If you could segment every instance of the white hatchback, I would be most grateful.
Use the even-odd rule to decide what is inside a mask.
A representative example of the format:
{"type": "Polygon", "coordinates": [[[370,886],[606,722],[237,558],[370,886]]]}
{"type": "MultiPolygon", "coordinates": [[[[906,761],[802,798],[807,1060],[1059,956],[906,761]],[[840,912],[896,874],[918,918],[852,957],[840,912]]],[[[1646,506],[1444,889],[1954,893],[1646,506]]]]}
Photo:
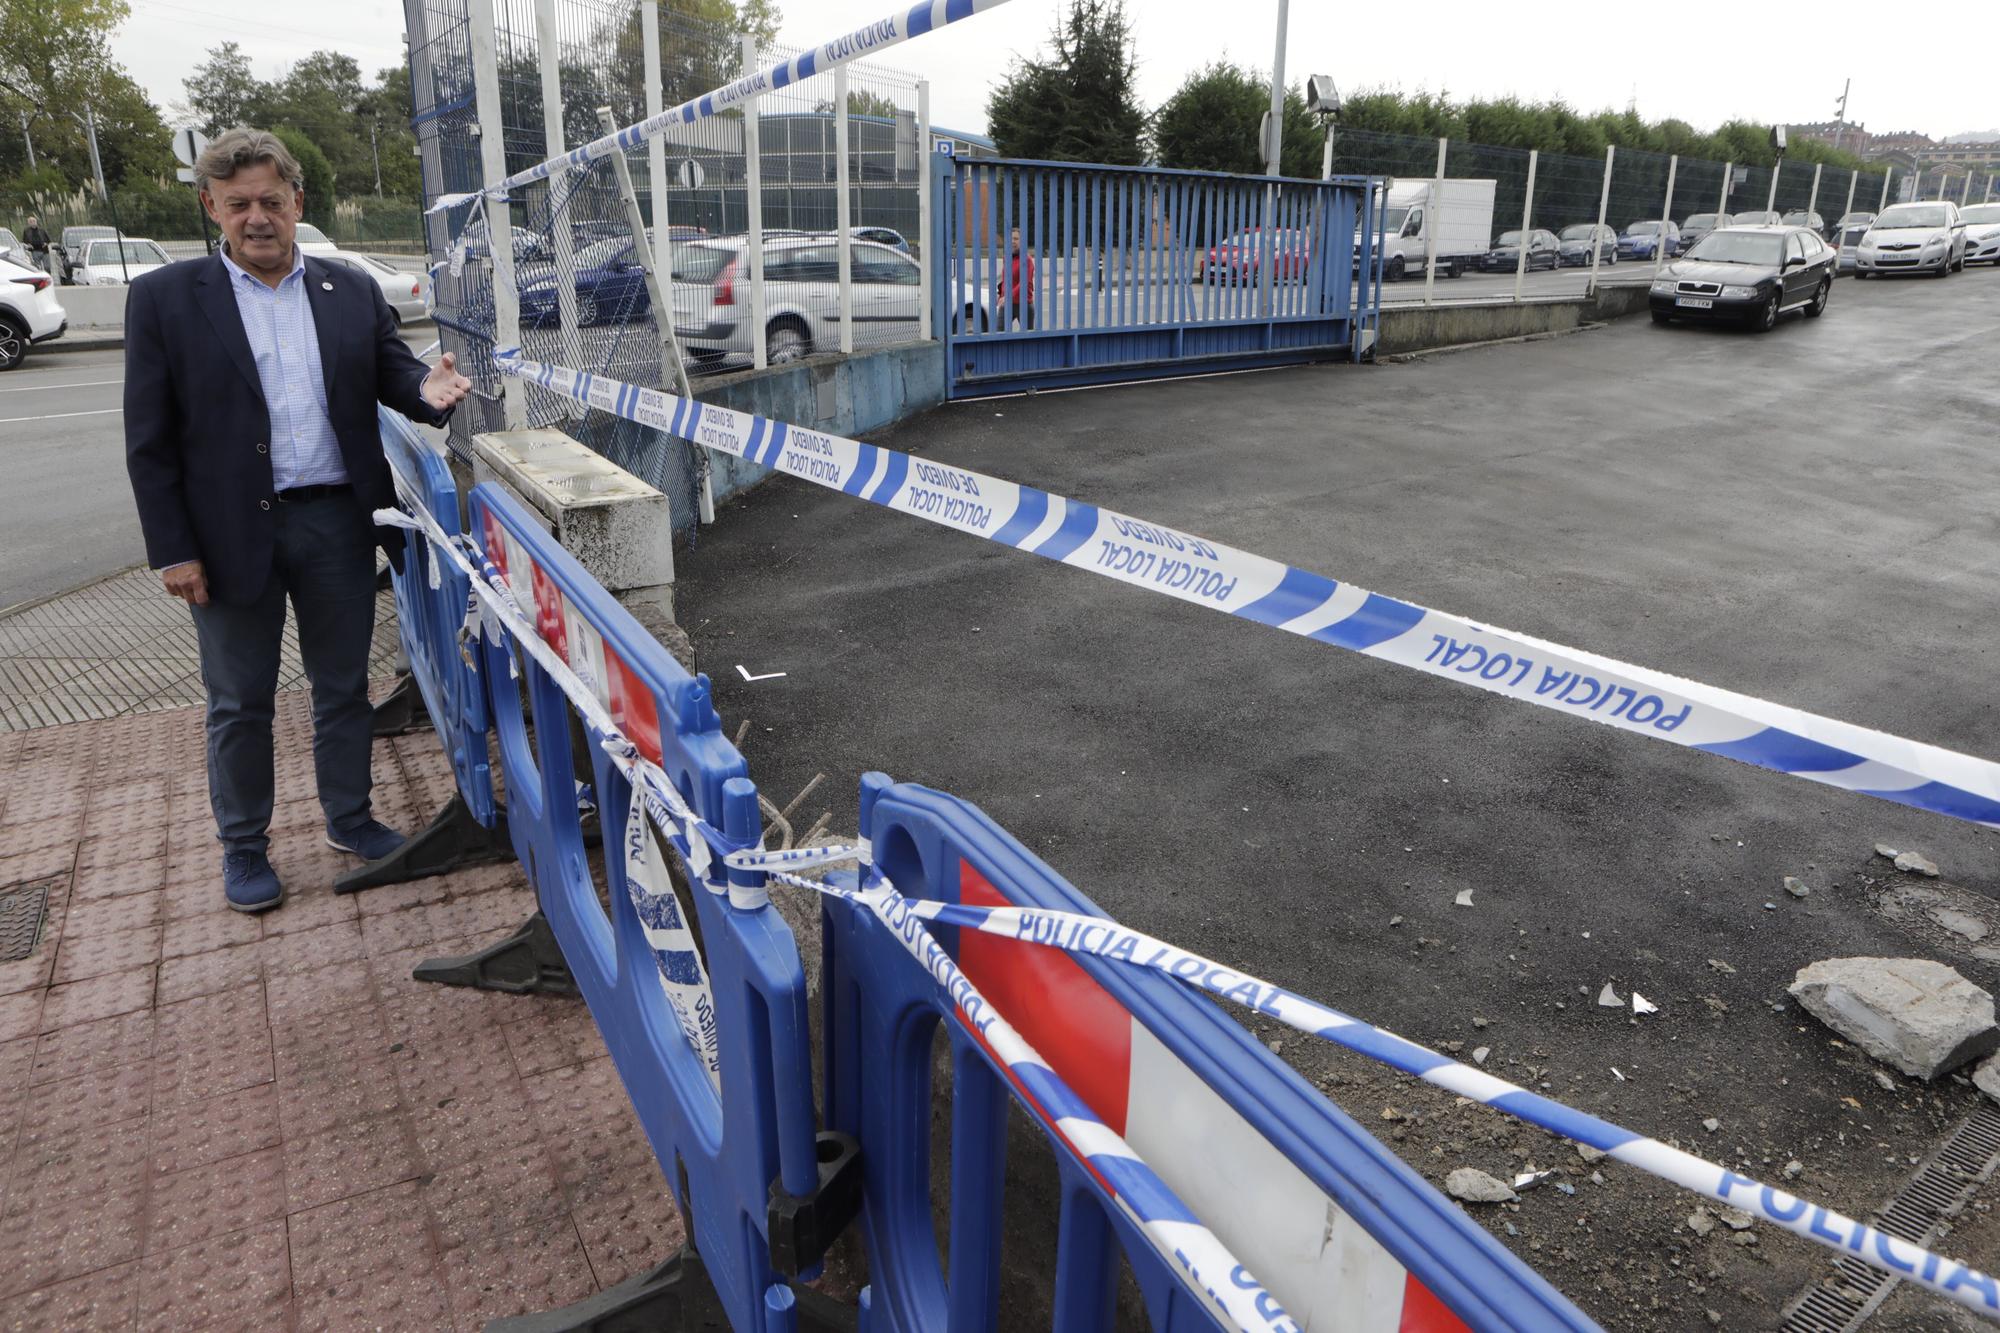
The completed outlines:
{"type": "Polygon", "coordinates": [[[99,239],[86,242],[73,270],[73,280],[76,285],[111,285],[124,284],[144,274],[174,262],[157,242],[147,239],[127,237],[122,239],[99,239]]]}
{"type": "Polygon", "coordinates": [[[30,344],[58,338],[66,329],[67,315],[56,296],[54,279],[49,275],[21,265],[0,260],[0,371],[10,370],[23,363],[30,344]]]}

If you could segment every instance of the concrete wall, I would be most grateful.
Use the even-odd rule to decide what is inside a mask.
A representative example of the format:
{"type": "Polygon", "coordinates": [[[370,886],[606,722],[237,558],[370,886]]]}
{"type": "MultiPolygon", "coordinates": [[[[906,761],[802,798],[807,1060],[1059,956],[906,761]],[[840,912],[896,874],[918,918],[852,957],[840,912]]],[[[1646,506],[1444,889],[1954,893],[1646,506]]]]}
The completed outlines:
{"type": "Polygon", "coordinates": [[[123,285],[98,287],[68,286],[56,288],[57,299],[66,312],[69,328],[79,330],[122,329],[128,288],[123,285]]]}
{"type": "Polygon", "coordinates": [[[1442,305],[1427,307],[1385,306],[1381,315],[1377,355],[1385,356],[1533,334],[1566,331],[1586,323],[1607,320],[1646,310],[1648,285],[1601,287],[1594,298],[1578,298],[1499,305],[1442,305]]]}
{"type": "MultiPolygon", "coordinates": [[[[861,436],[944,402],[945,366],[941,342],[910,342],[856,353],[850,357],[814,357],[798,363],[702,380],[696,387],[700,400],[843,436],[861,436]]],[[[749,488],[770,475],[770,469],[724,454],[711,453],[714,497],[718,502],[749,488]]]]}

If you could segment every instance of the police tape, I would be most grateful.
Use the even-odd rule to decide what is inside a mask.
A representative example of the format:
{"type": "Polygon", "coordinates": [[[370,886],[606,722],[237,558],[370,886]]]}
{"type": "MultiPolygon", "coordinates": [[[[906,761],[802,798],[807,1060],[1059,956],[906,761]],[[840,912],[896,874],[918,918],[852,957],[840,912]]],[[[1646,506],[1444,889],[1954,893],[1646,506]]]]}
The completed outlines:
{"type": "Polygon", "coordinates": [[[1822,783],[1991,827],[2000,827],[2000,765],[1431,610],[1157,524],[967,469],[522,357],[517,347],[495,350],[498,369],[604,411],[872,503],[1141,588],[1576,717],[1822,783]]]}
{"type": "MultiPolygon", "coordinates": [[[[493,626],[522,647],[570,699],[632,787],[635,798],[697,878],[717,891],[712,873],[719,865],[850,903],[879,917],[962,1010],[969,1025],[984,1037],[1001,1018],[926,931],[917,943],[910,924],[926,920],[1156,971],[1528,1123],[1604,1152],[1611,1158],[1751,1214],[1994,1318],[2000,1318],[2000,1284],[1979,1270],[1651,1138],[1564,1105],[1257,977],[1104,918],[1036,908],[990,908],[904,898],[874,865],[866,838],[855,844],[773,850],[747,845],[699,817],[662,769],[648,761],[605,712],[590,685],[539,636],[489,559],[478,569],[419,507],[417,520],[394,510],[377,510],[375,521],[434,532],[493,611],[493,626]],[[853,860],[862,864],[862,889],[852,889],[803,877],[795,871],[853,860]]],[[[1076,1120],[1079,1139],[1063,1131],[1108,1182],[1124,1179],[1134,1194],[1122,1202],[1154,1244],[1196,1222],[1148,1167],[1125,1165],[1115,1150],[1131,1151],[1108,1127],[1087,1128],[1088,1109],[1036,1055],[1054,1103],[1041,1097],[1042,1072],[1015,1070],[1018,1084],[1050,1112],[1051,1123],[1076,1120]],[[1094,1145],[1109,1144],[1114,1164],[1098,1165],[1094,1145]]],[[[1245,1308],[1260,1318],[1277,1304],[1211,1237],[1213,1252],[1183,1238],[1178,1249],[1163,1250],[1196,1289],[1219,1301],[1234,1287],[1257,1292],[1245,1308]],[[1203,1275],[1226,1274],[1220,1285],[1203,1275]]],[[[730,888],[732,903],[747,908],[763,907],[768,894],[730,888]]],[[[683,1035],[699,1049],[700,1034],[682,1020],[683,1035]]],[[[1289,1328],[1258,1321],[1243,1328],[1289,1328]]],[[[994,1041],[995,1055],[1016,1068],[994,1041]]]]}
{"type": "Polygon", "coordinates": [[[847,64],[1007,2],[1003,0],[921,0],[917,4],[807,49],[801,54],[725,84],[699,96],[509,176],[478,191],[440,195],[427,211],[434,214],[482,197],[504,198],[510,189],[548,178],[561,169],[580,169],[615,152],[633,150],[670,127],[712,117],[758,94],[772,92],[847,64]]]}

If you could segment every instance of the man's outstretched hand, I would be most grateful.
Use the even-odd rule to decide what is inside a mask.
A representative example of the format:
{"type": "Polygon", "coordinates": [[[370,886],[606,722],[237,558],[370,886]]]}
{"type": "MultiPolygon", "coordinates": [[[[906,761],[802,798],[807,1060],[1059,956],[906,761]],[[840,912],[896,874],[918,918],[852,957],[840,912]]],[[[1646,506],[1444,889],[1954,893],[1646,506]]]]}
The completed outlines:
{"type": "Polygon", "coordinates": [[[434,410],[443,411],[455,406],[467,397],[472,387],[471,381],[457,371],[454,354],[446,352],[426,376],[420,387],[421,396],[434,410]]]}

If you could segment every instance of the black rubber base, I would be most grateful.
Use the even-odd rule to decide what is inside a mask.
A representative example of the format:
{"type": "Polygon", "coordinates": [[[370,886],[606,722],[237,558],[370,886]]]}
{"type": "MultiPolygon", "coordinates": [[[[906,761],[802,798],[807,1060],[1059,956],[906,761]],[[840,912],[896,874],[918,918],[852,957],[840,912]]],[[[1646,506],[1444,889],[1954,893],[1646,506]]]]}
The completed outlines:
{"type": "MultiPolygon", "coordinates": [[[[585,1300],[549,1312],[491,1320],[485,1326],[485,1333],[730,1333],[730,1326],[698,1253],[688,1246],[672,1258],[651,1270],[585,1300]]],[[[799,1328],[805,1333],[853,1333],[857,1326],[856,1312],[820,1293],[794,1286],[799,1328]]]]}
{"type": "Polygon", "coordinates": [[[373,711],[372,733],[374,737],[394,736],[429,729],[433,726],[421,689],[412,673],[402,672],[392,692],[375,705],[373,711]]]}
{"type": "Polygon", "coordinates": [[[448,873],[463,868],[511,859],[514,854],[503,813],[496,817],[496,827],[488,830],[475,819],[460,794],[455,793],[427,828],[416,834],[390,855],[366,864],[334,881],[335,892],[345,894],[448,873]]]}
{"type": "Polygon", "coordinates": [[[415,968],[412,976],[418,981],[507,993],[576,997],[580,993],[546,917],[538,911],[511,936],[475,953],[456,957],[426,960],[415,968]]]}

